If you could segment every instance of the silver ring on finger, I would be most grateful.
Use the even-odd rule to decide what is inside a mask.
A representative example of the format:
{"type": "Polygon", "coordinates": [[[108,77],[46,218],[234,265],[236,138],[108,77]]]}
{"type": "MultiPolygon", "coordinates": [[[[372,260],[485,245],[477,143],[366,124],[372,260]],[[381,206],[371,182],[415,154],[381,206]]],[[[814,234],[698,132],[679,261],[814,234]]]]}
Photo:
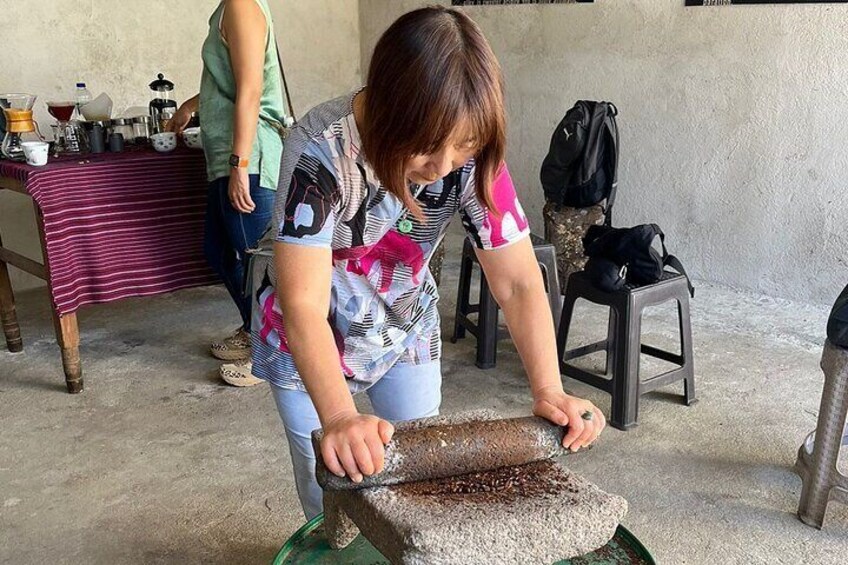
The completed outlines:
{"type": "Polygon", "coordinates": [[[586,421],[592,421],[594,417],[594,412],[590,410],[587,410],[581,414],[581,418],[586,421]]]}

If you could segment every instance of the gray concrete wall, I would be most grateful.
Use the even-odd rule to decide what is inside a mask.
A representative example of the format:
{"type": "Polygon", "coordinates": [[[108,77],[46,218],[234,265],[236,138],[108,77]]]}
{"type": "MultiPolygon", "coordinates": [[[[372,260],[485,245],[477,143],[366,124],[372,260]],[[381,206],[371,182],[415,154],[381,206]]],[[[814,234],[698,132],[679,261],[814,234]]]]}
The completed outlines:
{"type": "MultiPolygon", "coordinates": [[[[75,82],[85,80],[93,95],[106,91],[113,99],[116,114],[133,105],[146,106],[149,100],[148,83],[161,71],[176,84],[176,97],[181,101],[197,93],[201,70],[200,49],[208,28],[206,23],[218,0],[150,0],[140,1],[90,0],[2,0],[3,16],[0,20],[0,35],[3,39],[3,63],[0,67],[0,91],[23,91],[39,94],[35,116],[48,133],[51,120],[43,103],[49,98],[73,96],[75,82]]],[[[358,0],[271,0],[271,5],[296,111],[302,112],[318,102],[353,88],[360,82],[358,0]]],[[[4,244],[33,258],[41,257],[29,198],[1,191],[0,196],[0,223],[4,244]]],[[[13,286],[17,291],[44,283],[12,268],[13,286]]]]}
{"type": "MultiPolygon", "coordinates": [[[[596,4],[467,8],[485,30],[503,64],[507,79],[510,126],[509,162],[535,226],[539,226],[542,201],[537,172],[555,123],[577,98],[608,99],[619,104],[622,135],[622,182],[616,224],[658,221],[669,235],[671,246],[697,278],[782,297],[821,302],[830,301],[848,277],[848,193],[843,189],[848,162],[848,73],[841,61],[848,49],[848,7],[835,4],[707,8],[685,8],[676,0],[599,0],[596,4]]],[[[118,15],[111,0],[5,0],[0,29],[7,64],[0,66],[0,90],[26,90],[40,94],[38,118],[49,124],[43,105],[44,99],[71,91],[77,79],[87,80],[94,94],[107,90],[115,100],[116,110],[148,101],[147,83],[161,70],[177,83],[177,98],[184,99],[196,92],[200,71],[199,50],[215,0],[125,2],[118,15]]],[[[300,111],[356,86],[377,36],[398,14],[429,2],[414,0],[274,0],[272,4],[296,107],[300,111]]],[[[0,219],[5,244],[37,258],[39,249],[29,202],[21,196],[0,193],[0,219]]],[[[38,285],[36,280],[12,269],[16,290],[38,285]]]]}
{"type": "MultiPolygon", "coordinates": [[[[539,230],[543,199],[537,173],[555,124],[576,99],[608,99],[619,105],[622,140],[621,184],[616,219],[618,226],[657,221],[668,234],[671,249],[698,278],[781,297],[820,302],[831,302],[848,280],[848,86],[848,6],[835,4],[685,8],[683,0],[597,0],[595,4],[534,6],[474,7],[465,9],[484,29],[501,61],[507,80],[509,123],[509,163],[533,222],[539,230]]],[[[412,0],[360,0],[363,70],[379,33],[402,12],[433,2],[412,0]]]]}

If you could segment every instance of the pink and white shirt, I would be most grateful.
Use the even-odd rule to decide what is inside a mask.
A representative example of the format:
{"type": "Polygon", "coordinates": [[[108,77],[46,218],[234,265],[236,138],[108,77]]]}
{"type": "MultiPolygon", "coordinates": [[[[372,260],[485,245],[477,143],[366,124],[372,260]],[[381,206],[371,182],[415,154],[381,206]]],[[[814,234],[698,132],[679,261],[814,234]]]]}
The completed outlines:
{"type": "MultiPolygon", "coordinates": [[[[360,151],[360,138],[352,112],[352,94],[317,106],[298,123],[286,142],[272,228],[279,242],[332,249],[333,264],[331,304],[328,319],[335,335],[341,373],[347,380],[352,392],[360,392],[375,383],[396,363],[423,364],[440,359],[441,347],[437,288],[427,264],[454,216],[459,214],[469,237],[480,250],[501,248],[528,236],[530,228],[505,165],[491,187],[499,215],[489,210],[475,195],[475,166],[473,160],[431,185],[410,187],[422,208],[426,222],[405,214],[400,201],[385,189],[360,151]],[[411,231],[397,229],[404,218],[412,221],[411,231]]],[[[276,297],[274,269],[270,267],[254,296],[253,373],[281,387],[305,391],[287,345],[284,323],[276,297]]]]}

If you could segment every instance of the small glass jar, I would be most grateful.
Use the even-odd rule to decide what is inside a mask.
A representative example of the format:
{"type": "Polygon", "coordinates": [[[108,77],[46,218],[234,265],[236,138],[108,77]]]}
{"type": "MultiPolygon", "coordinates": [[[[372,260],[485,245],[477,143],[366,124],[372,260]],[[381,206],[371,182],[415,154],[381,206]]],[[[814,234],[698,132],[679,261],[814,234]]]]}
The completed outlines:
{"type": "Polygon", "coordinates": [[[133,133],[132,137],[137,144],[141,144],[148,143],[151,133],[151,118],[147,115],[142,115],[132,118],[133,133]]]}

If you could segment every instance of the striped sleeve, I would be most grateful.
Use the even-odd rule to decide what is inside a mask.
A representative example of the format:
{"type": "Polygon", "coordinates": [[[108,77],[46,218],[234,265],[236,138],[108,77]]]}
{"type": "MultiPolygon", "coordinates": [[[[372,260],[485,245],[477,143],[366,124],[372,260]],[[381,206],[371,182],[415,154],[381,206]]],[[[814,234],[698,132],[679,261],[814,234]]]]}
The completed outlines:
{"type": "Polygon", "coordinates": [[[320,158],[313,155],[307,150],[302,153],[293,170],[286,192],[284,208],[277,226],[277,241],[308,246],[330,248],[332,241],[336,214],[339,202],[339,187],[335,176],[320,158]]]}
{"type": "Polygon", "coordinates": [[[528,236],[530,232],[528,220],[518,199],[511,176],[505,163],[497,175],[492,185],[492,200],[496,208],[495,212],[489,208],[476,196],[475,171],[473,167],[469,171],[460,204],[460,215],[468,236],[479,249],[488,250],[504,247],[516,242],[528,236]]]}

